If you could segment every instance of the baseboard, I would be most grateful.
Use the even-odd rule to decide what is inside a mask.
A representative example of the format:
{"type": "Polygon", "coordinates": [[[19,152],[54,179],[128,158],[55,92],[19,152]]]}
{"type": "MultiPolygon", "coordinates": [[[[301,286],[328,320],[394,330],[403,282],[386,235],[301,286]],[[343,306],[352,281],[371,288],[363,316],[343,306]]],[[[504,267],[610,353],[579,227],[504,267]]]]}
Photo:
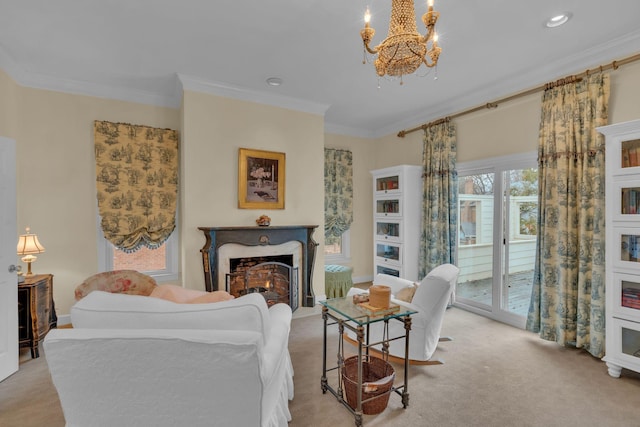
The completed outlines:
{"type": "Polygon", "coordinates": [[[352,280],[354,284],[356,284],[368,282],[372,282],[373,280],[373,276],[359,276],[357,277],[352,277],[352,280]]]}

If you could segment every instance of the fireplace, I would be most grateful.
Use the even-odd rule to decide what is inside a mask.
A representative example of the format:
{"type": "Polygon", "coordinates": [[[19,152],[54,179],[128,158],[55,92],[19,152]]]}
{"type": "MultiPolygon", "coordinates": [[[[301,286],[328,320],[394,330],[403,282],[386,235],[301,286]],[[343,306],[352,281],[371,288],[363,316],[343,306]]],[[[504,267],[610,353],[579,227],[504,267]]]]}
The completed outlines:
{"type": "Polygon", "coordinates": [[[226,288],[235,298],[251,293],[260,293],[265,299],[269,307],[277,303],[284,303],[289,304],[293,312],[298,308],[298,268],[293,266],[293,255],[282,255],[280,256],[257,257],[232,259],[230,273],[226,273],[226,288]]]}
{"type": "MultiPolygon", "coordinates": [[[[246,289],[242,292],[262,292],[266,298],[273,295],[265,292],[278,292],[278,302],[287,302],[295,310],[298,306],[298,299],[306,307],[313,307],[315,303],[312,283],[313,269],[317,244],[311,237],[316,226],[270,226],[268,227],[198,227],[205,234],[206,242],[202,249],[206,291],[222,290],[240,294],[240,289],[246,289]],[[266,263],[283,264],[290,268],[287,291],[284,291],[282,282],[278,282],[278,289],[266,288],[265,283],[245,286],[245,271],[251,267],[266,263]],[[240,272],[236,271],[238,264],[244,264],[240,272]]],[[[269,274],[262,270],[261,275],[269,274]]],[[[259,278],[251,280],[263,280],[259,278]]]]}

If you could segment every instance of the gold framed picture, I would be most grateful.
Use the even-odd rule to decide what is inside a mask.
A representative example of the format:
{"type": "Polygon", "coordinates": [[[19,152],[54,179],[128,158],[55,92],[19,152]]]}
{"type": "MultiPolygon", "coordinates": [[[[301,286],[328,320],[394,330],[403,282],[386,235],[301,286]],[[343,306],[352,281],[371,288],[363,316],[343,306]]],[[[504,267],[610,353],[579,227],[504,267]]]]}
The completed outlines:
{"type": "Polygon", "coordinates": [[[240,148],[238,159],[238,207],[242,209],[284,209],[285,185],[285,153],[240,148]]]}

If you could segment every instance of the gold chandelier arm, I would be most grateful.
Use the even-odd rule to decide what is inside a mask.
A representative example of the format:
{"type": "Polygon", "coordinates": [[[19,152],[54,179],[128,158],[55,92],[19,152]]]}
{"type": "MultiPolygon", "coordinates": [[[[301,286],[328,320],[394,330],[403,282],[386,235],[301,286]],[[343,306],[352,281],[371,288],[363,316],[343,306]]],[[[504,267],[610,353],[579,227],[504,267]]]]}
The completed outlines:
{"type": "Polygon", "coordinates": [[[434,62],[430,64],[427,59],[427,57],[426,57],[421,61],[429,68],[432,68],[437,64],[434,62]]]}
{"type": "Polygon", "coordinates": [[[433,39],[434,35],[434,31],[435,32],[433,27],[427,29],[427,33],[423,36],[419,36],[421,37],[419,39],[421,43],[425,44],[429,41],[433,39]]]}
{"type": "Polygon", "coordinates": [[[431,68],[437,65],[439,54],[440,56],[441,48],[437,46],[434,46],[432,50],[429,50],[425,56],[422,61],[427,67],[431,68]],[[431,63],[428,62],[428,58],[431,59],[431,63]]]}
{"type": "Polygon", "coordinates": [[[363,41],[364,47],[368,53],[373,54],[377,54],[379,50],[377,49],[371,49],[366,41],[363,41]]]}
{"type": "Polygon", "coordinates": [[[368,23],[366,23],[365,28],[361,30],[360,34],[363,41],[364,47],[369,54],[376,54],[378,53],[378,49],[371,49],[369,45],[370,42],[375,34],[375,30],[374,29],[370,27],[368,23]]]}

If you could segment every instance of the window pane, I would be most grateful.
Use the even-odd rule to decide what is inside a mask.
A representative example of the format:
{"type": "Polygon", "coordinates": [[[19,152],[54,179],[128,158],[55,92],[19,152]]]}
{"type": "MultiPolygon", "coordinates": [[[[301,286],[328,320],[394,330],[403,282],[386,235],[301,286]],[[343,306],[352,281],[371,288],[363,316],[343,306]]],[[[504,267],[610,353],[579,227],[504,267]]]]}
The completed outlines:
{"type": "Polygon", "coordinates": [[[325,242],[325,255],[338,255],[342,254],[342,238],[340,237],[334,238],[336,237],[332,238],[327,238],[325,242]]]}
{"type": "Polygon", "coordinates": [[[166,270],[166,241],[163,245],[156,249],[151,249],[144,247],[132,253],[127,253],[121,250],[114,248],[114,253],[113,266],[114,270],[129,269],[135,270],[143,272],[148,271],[166,270]]]}
{"type": "Polygon", "coordinates": [[[530,236],[537,236],[537,219],[538,205],[537,201],[535,202],[525,202],[519,203],[519,220],[520,234],[530,236]]]}
{"type": "Polygon", "coordinates": [[[459,235],[460,245],[476,244],[477,210],[482,201],[472,200],[460,200],[460,226],[459,235]]]}
{"type": "Polygon", "coordinates": [[[492,306],[493,260],[494,177],[494,173],[487,173],[460,177],[459,182],[459,234],[458,265],[461,271],[457,288],[456,295],[464,299],[486,306],[492,306]]]}
{"type": "Polygon", "coordinates": [[[528,169],[514,169],[506,172],[510,207],[506,217],[510,223],[504,227],[507,231],[507,244],[505,250],[505,263],[503,270],[502,309],[522,317],[526,317],[530,303],[536,248],[538,204],[538,187],[537,182],[538,172],[536,168],[528,169]]]}

